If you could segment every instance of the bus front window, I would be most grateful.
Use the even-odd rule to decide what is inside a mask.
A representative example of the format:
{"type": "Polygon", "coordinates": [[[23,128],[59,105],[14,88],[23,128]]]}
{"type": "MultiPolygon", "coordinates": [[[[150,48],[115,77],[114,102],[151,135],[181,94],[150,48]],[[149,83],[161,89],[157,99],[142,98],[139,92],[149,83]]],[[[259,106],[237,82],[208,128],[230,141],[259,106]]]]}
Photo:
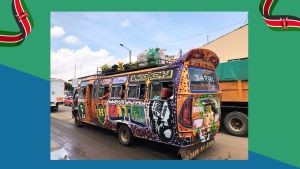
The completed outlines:
{"type": "Polygon", "coordinates": [[[190,85],[191,92],[201,92],[218,91],[219,89],[219,87],[217,79],[214,72],[210,70],[199,68],[190,67],[188,70],[189,75],[190,85]]]}

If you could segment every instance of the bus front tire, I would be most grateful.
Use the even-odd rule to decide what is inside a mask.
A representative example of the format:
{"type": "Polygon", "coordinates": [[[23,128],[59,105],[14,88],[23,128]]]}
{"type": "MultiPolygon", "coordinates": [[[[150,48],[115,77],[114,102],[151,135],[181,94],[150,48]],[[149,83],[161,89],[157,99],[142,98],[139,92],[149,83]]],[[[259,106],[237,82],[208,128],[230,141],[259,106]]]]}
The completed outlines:
{"type": "Polygon", "coordinates": [[[134,138],[131,131],[127,125],[123,125],[123,124],[119,126],[118,131],[118,138],[121,144],[124,145],[128,146],[132,144],[134,138]]]}
{"type": "Polygon", "coordinates": [[[226,115],[224,120],[224,124],[226,129],[231,135],[240,136],[246,136],[248,133],[248,117],[244,113],[235,111],[226,115]]]}

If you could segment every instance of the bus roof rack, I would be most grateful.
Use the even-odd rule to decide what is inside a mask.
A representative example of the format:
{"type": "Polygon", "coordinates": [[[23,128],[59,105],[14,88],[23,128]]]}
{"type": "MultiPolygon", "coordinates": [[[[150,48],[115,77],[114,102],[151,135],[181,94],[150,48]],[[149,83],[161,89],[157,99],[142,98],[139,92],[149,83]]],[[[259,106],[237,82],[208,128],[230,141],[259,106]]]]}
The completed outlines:
{"type": "Polygon", "coordinates": [[[117,65],[113,65],[112,68],[106,70],[102,70],[101,67],[97,67],[97,78],[104,75],[110,75],[135,71],[152,68],[166,66],[173,62],[168,60],[162,59],[156,59],[154,60],[150,60],[146,62],[138,62],[130,64],[125,64],[120,70],[119,67],[117,65]],[[163,63],[165,64],[162,64],[163,63]]]}

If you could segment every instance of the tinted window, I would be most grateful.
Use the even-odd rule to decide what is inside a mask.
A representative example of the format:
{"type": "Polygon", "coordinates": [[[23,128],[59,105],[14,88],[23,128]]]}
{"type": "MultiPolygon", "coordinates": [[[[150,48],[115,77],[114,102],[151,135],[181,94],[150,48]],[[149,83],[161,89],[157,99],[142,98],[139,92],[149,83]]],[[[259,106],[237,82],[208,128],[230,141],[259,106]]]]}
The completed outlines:
{"type": "Polygon", "coordinates": [[[121,86],[114,86],[112,87],[111,96],[113,98],[119,98],[119,94],[121,89],[121,86]]]}
{"type": "Polygon", "coordinates": [[[98,98],[103,97],[104,91],[104,87],[99,87],[97,91],[97,96],[98,98]]]}
{"type": "Polygon", "coordinates": [[[190,84],[191,90],[192,92],[203,91],[214,91],[219,90],[218,82],[213,71],[199,68],[190,68],[188,69],[189,75],[190,84]]]}
{"type": "Polygon", "coordinates": [[[161,83],[153,83],[151,84],[150,93],[150,99],[156,100],[160,100],[161,98],[161,86],[162,88],[161,83]]]}
{"type": "Polygon", "coordinates": [[[85,99],[86,91],[86,89],[84,88],[80,88],[78,91],[79,96],[77,97],[80,99],[85,99]]]}
{"type": "Polygon", "coordinates": [[[164,100],[171,99],[173,98],[174,86],[173,82],[159,82],[155,83],[152,83],[150,89],[150,99],[155,100],[164,100]]]}
{"type": "Polygon", "coordinates": [[[139,90],[139,86],[128,86],[128,98],[138,98],[139,90]]]}
{"type": "Polygon", "coordinates": [[[140,88],[139,99],[145,99],[145,95],[146,85],[144,84],[140,84],[140,88]]]}

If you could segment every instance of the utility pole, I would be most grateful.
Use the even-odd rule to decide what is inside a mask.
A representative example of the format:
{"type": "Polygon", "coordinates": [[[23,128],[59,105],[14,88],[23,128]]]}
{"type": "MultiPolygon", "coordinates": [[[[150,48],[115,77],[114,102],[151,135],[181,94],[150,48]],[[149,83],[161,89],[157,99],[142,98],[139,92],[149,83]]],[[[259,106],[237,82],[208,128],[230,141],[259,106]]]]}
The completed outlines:
{"type": "Polygon", "coordinates": [[[75,65],[75,69],[74,74],[74,78],[76,78],[76,63],[75,65]]]}
{"type": "Polygon", "coordinates": [[[207,35],[207,43],[209,43],[209,35],[207,35]]]}
{"type": "Polygon", "coordinates": [[[129,64],[131,64],[131,51],[132,53],[131,49],[130,49],[124,45],[122,44],[119,45],[127,49],[128,51],[129,49],[129,64]]]}

